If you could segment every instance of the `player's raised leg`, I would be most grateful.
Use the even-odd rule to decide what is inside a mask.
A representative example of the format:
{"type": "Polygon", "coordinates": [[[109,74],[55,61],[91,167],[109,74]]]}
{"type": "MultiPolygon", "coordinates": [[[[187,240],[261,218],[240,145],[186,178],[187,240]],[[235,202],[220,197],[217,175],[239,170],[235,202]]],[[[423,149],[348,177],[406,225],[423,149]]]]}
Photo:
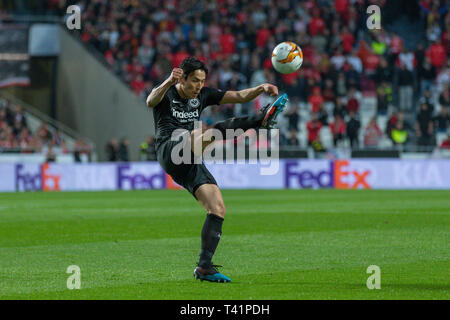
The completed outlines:
{"type": "Polygon", "coordinates": [[[232,280],[216,270],[218,266],[212,264],[212,259],[222,235],[222,226],[225,214],[225,205],[220,191],[217,185],[213,184],[203,184],[195,191],[195,195],[200,204],[205,208],[207,215],[201,233],[201,251],[198,265],[194,271],[194,277],[197,279],[215,282],[229,282],[232,280]]]}
{"type": "MultiPolygon", "coordinates": [[[[226,129],[241,129],[245,131],[249,129],[254,129],[263,128],[268,129],[272,128],[278,115],[284,108],[288,100],[287,94],[284,94],[279,97],[271,104],[269,104],[260,111],[254,115],[250,116],[235,118],[231,118],[221,122],[215,123],[212,128],[220,131],[223,137],[226,138],[226,129]]],[[[211,139],[204,139],[205,132],[202,131],[202,127],[191,131],[191,149],[196,156],[201,156],[206,147],[214,141],[213,135],[211,139]]]]}

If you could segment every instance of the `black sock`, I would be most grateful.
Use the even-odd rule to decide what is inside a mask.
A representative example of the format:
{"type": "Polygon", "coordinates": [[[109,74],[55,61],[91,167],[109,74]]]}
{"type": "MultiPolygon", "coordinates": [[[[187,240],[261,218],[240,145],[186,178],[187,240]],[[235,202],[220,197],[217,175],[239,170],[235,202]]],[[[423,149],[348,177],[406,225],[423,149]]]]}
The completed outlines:
{"type": "Polygon", "coordinates": [[[226,129],[242,129],[245,131],[252,128],[256,129],[259,128],[264,117],[264,114],[260,113],[250,116],[243,117],[237,118],[233,118],[225,120],[226,121],[219,122],[213,125],[213,128],[217,129],[221,132],[224,137],[226,137],[226,129]]]}
{"type": "Polygon", "coordinates": [[[202,229],[201,236],[201,248],[200,259],[198,265],[199,266],[205,269],[210,268],[212,263],[211,261],[217,247],[222,234],[222,224],[224,219],[212,213],[208,213],[202,229]]]}

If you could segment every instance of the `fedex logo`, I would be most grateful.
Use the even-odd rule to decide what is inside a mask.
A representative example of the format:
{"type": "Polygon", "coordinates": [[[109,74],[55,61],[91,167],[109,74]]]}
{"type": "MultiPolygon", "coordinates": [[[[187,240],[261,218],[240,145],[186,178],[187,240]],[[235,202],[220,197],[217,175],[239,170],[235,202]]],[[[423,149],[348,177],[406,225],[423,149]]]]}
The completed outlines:
{"type": "Polygon", "coordinates": [[[139,171],[140,166],[133,166],[129,164],[119,164],[117,167],[117,187],[119,190],[140,189],[177,189],[182,188],[174,182],[170,176],[165,173],[162,169],[158,167],[156,172],[152,173],[148,172],[139,171]]]}
{"type": "Polygon", "coordinates": [[[334,173],[335,171],[334,180],[334,185],[336,189],[355,189],[359,188],[370,189],[371,187],[368,182],[368,178],[371,174],[371,170],[353,170],[347,167],[350,165],[348,160],[338,160],[334,162],[334,173]]]}
{"type": "Polygon", "coordinates": [[[42,190],[42,181],[41,174],[40,165],[35,165],[27,164],[29,165],[21,164],[16,164],[15,169],[15,187],[16,191],[35,191],[42,190]]]}
{"type": "Polygon", "coordinates": [[[47,163],[42,165],[22,164],[16,164],[15,171],[16,191],[36,191],[40,190],[47,191],[61,191],[59,180],[60,181],[61,176],[49,173],[50,165],[47,163]]]}
{"type": "Polygon", "coordinates": [[[370,170],[358,170],[349,168],[350,164],[348,160],[339,160],[335,161],[326,161],[322,162],[316,161],[312,166],[310,161],[289,161],[285,162],[285,188],[326,188],[349,189],[363,188],[370,189],[371,187],[368,180],[371,172],[370,170]]]}
{"type": "Polygon", "coordinates": [[[287,161],[285,164],[285,187],[288,188],[297,186],[301,188],[333,188],[334,167],[332,162],[328,162],[324,161],[325,167],[321,170],[317,168],[320,166],[313,168],[307,168],[308,162],[296,161],[287,161]],[[304,167],[302,166],[304,163],[304,167]]]}

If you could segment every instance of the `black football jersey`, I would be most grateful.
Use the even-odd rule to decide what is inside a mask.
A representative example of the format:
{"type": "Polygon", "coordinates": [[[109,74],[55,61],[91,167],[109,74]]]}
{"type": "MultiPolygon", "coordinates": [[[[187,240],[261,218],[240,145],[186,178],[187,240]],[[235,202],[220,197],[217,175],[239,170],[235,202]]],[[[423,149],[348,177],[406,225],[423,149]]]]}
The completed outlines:
{"type": "Polygon", "coordinates": [[[205,108],[211,105],[218,105],[225,93],[224,91],[206,87],[203,87],[198,96],[193,99],[182,99],[173,84],[167,91],[159,104],[153,107],[154,125],[155,123],[156,137],[155,142],[157,148],[160,143],[170,138],[174,130],[179,129],[185,129],[191,131],[194,129],[194,121],[199,121],[201,113],[205,108]]]}

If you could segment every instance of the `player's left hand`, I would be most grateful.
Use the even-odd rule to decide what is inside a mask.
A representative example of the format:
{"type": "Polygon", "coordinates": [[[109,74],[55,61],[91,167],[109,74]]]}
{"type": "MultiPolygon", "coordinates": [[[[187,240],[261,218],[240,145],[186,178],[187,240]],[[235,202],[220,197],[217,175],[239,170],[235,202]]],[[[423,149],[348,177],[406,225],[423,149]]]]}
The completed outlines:
{"type": "Polygon", "coordinates": [[[270,95],[271,96],[277,96],[278,94],[278,88],[274,85],[266,83],[262,85],[264,92],[270,95]]]}

